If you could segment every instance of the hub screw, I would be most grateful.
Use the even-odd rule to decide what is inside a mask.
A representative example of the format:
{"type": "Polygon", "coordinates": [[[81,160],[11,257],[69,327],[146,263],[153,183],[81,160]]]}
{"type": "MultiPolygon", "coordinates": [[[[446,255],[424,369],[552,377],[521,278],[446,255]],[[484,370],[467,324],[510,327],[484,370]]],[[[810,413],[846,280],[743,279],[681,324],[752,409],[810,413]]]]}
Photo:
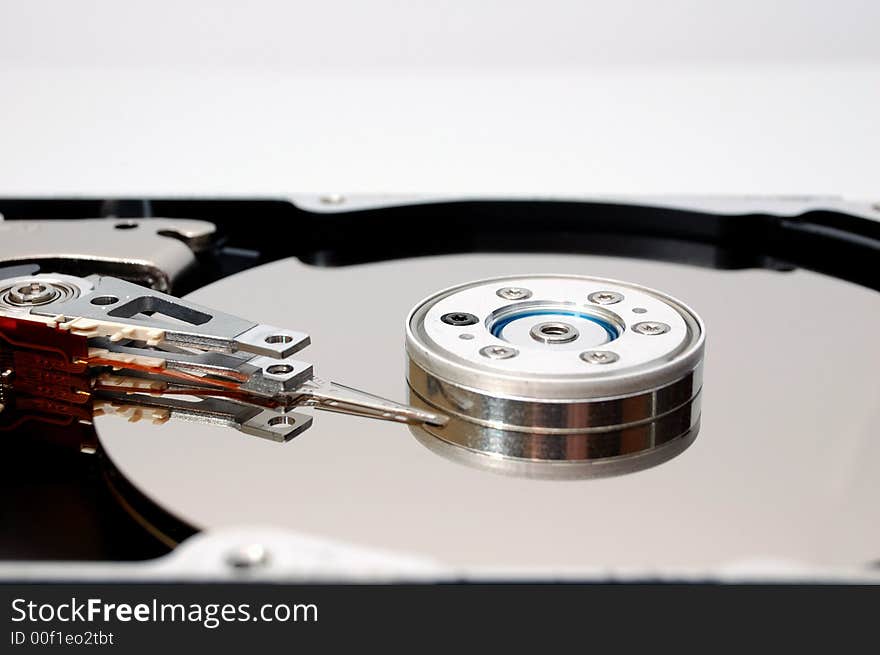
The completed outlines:
{"type": "Polygon", "coordinates": [[[580,353],[579,357],[584,361],[591,364],[596,364],[600,365],[613,363],[619,360],[619,356],[615,353],[610,351],[587,351],[580,353]]]}
{"type": "Polygon", "coordinates": [[[514,357],[518,354],[518,350],[506,346],[494,345],[492,346],[487,346],[480,349],[479,353],[483,356],[492,359],[506,359],[514,357]]]}
{"type": "Polygon", "coordinates": [[[451,312],[441,316],[441,321],[447,324],[455,326],[466,326],[475,324],[479,321],[478,317],[472,314],[464,312],[451,312]]]}
{"type": "Polygon", "coordinates": [[[528,289],[519,287],[505,287],[498,290],[496,294],[500,297],[507,300],[522,300],[530,298],[532,296],[532,292],[528,289]]]}
{"type": "Polygon", "coordinates": [[[632,326],[633,331],[645,335],[660,335],[669,332],[670,326],[662,322],[650,321],[637,323],[632,326]]]}
{"type": "Polygon", "coordinates": [[[622,294],[612,291],[598,291],[593,293],[589,294],[588,299],[591,303],[602,305],[606,305],[615,304],[621,302],[624,298],[622,294]]]}

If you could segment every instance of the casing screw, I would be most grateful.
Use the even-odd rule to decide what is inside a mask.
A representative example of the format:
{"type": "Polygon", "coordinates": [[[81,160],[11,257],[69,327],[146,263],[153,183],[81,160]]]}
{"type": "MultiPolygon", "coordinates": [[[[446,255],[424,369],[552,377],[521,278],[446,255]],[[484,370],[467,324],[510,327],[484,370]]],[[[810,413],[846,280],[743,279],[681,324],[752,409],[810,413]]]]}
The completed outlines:
{"type": "Polygon", "coordinates": [[[494,345],[492,346],[487,346],[480,349],[479,353],[483,356],[492,359],[506,359],[514,357],[519,354],[516,349],[506,346],[494,345]]]}
{"type": "Polygon", "coordinates": [[[620,302],[625,298],[622,294],[612,291],[596,291],[588,295],[588,301],[595,304],[606,305],[615,304],[620,302]]]}
{"type": "Polygon", "coordinates": [[[231,566],[238,569],[249,569],[261,566],[265,566],[269,560],[269,554],[265,547],[260,544],[247,544],[232,551],[227,558],[227,563],[231,566]]]}
{"type": "Polygon", "coordinates": [[[346,202],[346,198],[342,194],[334,193],[332,194],[327,194],[320,197],[320,203],[327,205],[340,205],[346,202]]]}
{"type": "Polygon", "coordinates": [[[530,298],[532,296],[532,292],[528,289],[519,287],[505,287],[498,290],[495,295],[507,300],[522,300],[530,298]]]}
{"type": "Polygon", "coordinates": [[[670,326],[662,322],[650,321],[635,323],[632,327],[633,331],[645,335],[660,335],[669,332],[670,326]]]}

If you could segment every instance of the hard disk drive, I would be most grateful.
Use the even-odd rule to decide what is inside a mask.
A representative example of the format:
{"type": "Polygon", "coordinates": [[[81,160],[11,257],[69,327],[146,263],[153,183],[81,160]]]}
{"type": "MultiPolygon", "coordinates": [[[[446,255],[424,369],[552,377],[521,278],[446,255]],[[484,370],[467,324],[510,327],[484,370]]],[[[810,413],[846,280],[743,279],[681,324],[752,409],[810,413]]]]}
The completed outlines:
{"type": "Polygon", "coordinates": [[[827,198],[592,198],[536,199],[303,196],[277,199],[9,199],[0,201],[0,430],[6,442],[3,576],[84,580],[176,577],[225,580],[246,566],[273,580],[717,580],[880,581],[878,340],[880,205],[827,198]]]}

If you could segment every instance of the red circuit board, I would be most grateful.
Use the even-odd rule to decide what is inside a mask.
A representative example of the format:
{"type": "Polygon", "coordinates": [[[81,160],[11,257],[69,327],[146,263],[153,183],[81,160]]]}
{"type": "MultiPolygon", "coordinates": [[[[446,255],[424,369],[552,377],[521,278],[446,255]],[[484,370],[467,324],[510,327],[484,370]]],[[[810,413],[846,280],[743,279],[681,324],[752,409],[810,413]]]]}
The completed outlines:
{"type": "Polygon", "coordinates": [[[0,415],[0,432],[9,432],[26,426],[30,432],[38,431],[51,440],[86,445],[93,440],[92,419],[92,397],[87,363],[88,345],[86,338],[37,322],[0,316],[0,374],[6,372],[0,391],[4,408],[0,415]]]}

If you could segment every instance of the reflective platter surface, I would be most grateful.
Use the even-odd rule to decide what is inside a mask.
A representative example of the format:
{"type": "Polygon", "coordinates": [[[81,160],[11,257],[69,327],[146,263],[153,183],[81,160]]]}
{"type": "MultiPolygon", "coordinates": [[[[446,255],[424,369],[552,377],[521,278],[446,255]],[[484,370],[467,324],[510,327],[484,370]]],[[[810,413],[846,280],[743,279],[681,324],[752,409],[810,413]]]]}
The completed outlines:
{"type": "Polygon", "coordinates": [[[318,375],[400,401],[406,400],[404,322],[409,310],[427,295],[458,283],[504,275],[555,273],[599,276],[643,284],[681,299],[700,313],[707,326],[701,433],[680,456],[651,469],[620,477],[594,480],[533,480],[500,475],[446,460],[419,443],[405,426],[316,411],[314,427],[284,446],[219,428],[173,421],[159,427],[103,417],[97,427],[108,454],[129,480],[159,504],[200,528],[240,525],[273,525],[360,545],[421,555],[474,572],[493,566],[524,572],[540,570],[564,574],[587,569],[706,569],[766,561],[816,566],[866,566],[880,557],[876,480],[880,479],[879,302],[875,292],[809,272],[716,271],[682,265],[593,256],[456,255],[333,268],[313,267],[292,259],[269,264],[214,283],[189,296],[193,301],[261,322],[309,332],[313,343],[301,356],[314,364],[318,375]]]}

